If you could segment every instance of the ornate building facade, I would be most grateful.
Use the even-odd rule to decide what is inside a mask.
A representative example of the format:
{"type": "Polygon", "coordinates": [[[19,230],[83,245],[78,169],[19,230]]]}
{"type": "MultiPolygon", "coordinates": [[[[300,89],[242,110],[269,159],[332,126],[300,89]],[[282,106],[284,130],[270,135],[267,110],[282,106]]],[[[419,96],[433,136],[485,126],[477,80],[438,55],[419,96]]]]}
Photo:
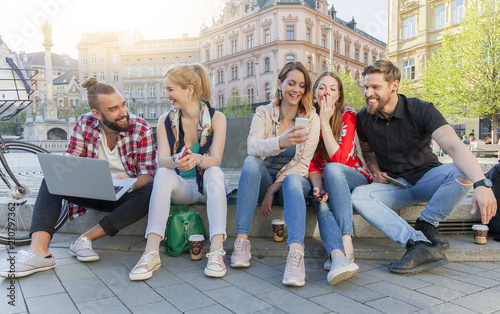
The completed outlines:
{"type": "Polygon", "coordinates": [[[247,0],[229,0],[220,14],[220,18],[209,27],[202,29],[199,38],[202,63],[209,68],[213,79],[215,108],[224,107],[229,97],[234,96],[247,98],[249,103],[257,103],[269,101],[272,97],[272,92],[277,74],[287,61],[300,61],[305,65],[314,81],[321,72],[331,68],[338,70],[344,68],[359,79],[364,66],[377,59],[385,57],[385,43],[356,28],[356,20],[346,22],[336,17],[334,7],[328,8],[328,2],[323,0],[267,0],[263,1],[247,0]],[[333,62],[330,66],[330,42],[332,38],[332,47],[333,62]]]}
{"type": "Polygon", "coordinates": [[[389,37],[387,49],[387,57],[401,69],[404,77],[417,82],[421,79],[427,62],[438,49],[441,44],[443,31],[453,27],[457,26],[463,17],[466,0],[389,0],[389,37]]]}

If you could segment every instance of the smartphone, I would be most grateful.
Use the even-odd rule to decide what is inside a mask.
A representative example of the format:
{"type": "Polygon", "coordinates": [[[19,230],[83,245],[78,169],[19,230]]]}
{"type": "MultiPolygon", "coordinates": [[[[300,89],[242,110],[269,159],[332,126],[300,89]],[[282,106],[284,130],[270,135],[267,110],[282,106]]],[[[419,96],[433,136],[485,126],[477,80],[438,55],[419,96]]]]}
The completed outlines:
{"type": "Polygon", "coordinates": [[[385,178],[391,183],[401,188],[406,189],[407,187],[407,185],[406,184],[399,181],[385,174],[383,174],[384,179],[385,178]]]}
{"type": "Polygon", "coordinates": [[[307,130],[308,123],[308,119],[306,118],[302,118],[298,117],[296,118],[295,119],[295,126],[302,126],[306,127],[302,129],[296,131],[297,133],[302,132],[306,132],[307,130]]]}
{"type": "Polygon", "coordinates": [[[187,155],[188,151],[187,146],[184,146],[181,151],[179,157],[180,155],[179,159],[181,159],[187,155]]]}
{"type": "Polygon", "coordinates": [[[319,196],[317,197],[316,197],[313,195],[307,196],[306,199],[322,199],[325,195],[326,193],[324,192],[320,192],[319,196]]]}

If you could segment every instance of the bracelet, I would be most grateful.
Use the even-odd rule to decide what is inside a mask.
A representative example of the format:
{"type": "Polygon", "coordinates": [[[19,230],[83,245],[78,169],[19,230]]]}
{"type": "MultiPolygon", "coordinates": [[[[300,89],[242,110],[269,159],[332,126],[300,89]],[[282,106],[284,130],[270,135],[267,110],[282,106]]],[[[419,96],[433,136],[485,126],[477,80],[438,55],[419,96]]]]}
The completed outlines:
{"type": "Polygon", "coordinates": [[[203,162],[203,155],[200,155],[201,159],[200,157],[200,163],[197,165],[200,166],[203,162]]]}

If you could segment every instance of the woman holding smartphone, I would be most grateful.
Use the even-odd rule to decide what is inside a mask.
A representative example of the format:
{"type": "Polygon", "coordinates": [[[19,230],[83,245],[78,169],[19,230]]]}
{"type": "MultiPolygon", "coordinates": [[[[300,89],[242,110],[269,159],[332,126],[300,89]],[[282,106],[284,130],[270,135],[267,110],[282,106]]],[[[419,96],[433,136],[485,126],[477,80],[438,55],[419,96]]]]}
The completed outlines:
{"type": "Polygon", "coordinates": [[[371,175],[356,154],[355,137],[356,115],[355,110],[344,105],[344,96],[343,87],[340,77],[334,72],[324,72],[318,77],[313,89],[316,108],[319,114],[321,130],[320,140],[309,169],[309,178],[313,186],[313,195],[317,198],[311,202],[318,215],[318,221],[321,238],[329,255],[324,267],[329,271],[327,279],[331,285],[351,277],[360,269],[354,262],[354,250],[352,242],[353,232],[352,222],[353,210],[351,199],[351,190],[360,185],[369,184],[372,180],[371,175]],[[328,197],[321,196],[326,191],[328,197]]]}
{"type": "Polygon", "coordinates": [[[225,178],[220,166],[225,144],[226,128],[226,117],[208,104],[211,96],[209,75],[202,65],[173,65],[164,76],[164,82],[166,89],[166,99],[170,100],[174,109],[159,118],[157,131],[158,145],[158,170],[154,181],[150,204],[146,234],[147,242],[144,254],[129,274],[130,280],[144,280],[152,277],[153,272],[161,266],[159,254],[159,245],[164,236],[171,203],[178,204],[207,203],[209,230],[211,245],[207,265],[204,272],[206,276],[221,277],[227,273],[223,258],[224,254],[223,243],[226,237],[226,218],[227,210],[225,178]]]}
{"type": "Polygon", "coordinates": [[[270,218],[273,214],[271,208],[272,204],[283,204],[288,233],[288,246],[289,250],[283,280],[284,285],[301,286],[305,285],[304,250],[305,220],[306,206],[305,196],[310,193],[311,185],[307,178],[309,165],[319,139],[319,119],[312,105],[312,85],[306,68],[299,62],[290,62],[285,65],[278,75],[275,96],[270,104],[258,107],[252,121],[247,143],[249,157],[245,159],[242,169],[237,192],[237,219],[236,238],[231,259],[231,267],[249,267],[251,257],[249,236],[252,219],[257,203],[261,203],[260,212],[263,217],[270,218]],[[307,118],[307,127],[295,125],[298,118],[307,118]]]}

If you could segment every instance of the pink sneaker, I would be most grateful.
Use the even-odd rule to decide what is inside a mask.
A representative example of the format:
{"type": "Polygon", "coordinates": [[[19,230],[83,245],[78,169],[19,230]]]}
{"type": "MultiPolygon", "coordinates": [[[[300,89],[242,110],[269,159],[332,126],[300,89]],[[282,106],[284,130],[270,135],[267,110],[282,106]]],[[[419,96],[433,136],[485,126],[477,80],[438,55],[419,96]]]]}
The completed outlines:
{"type": "Polygon", "coordinates": [[[225,264],[223,260],[223,256],[227,253],[222,249],[220,249],[215,251],[207,254],[208,260],[207,265],[204,271],[204,275],[211,277],[218,277],[216,278],[223,277],[226,273],[226,268],[225,264]]]}
{"type": "Polygon", "coordinates": [[[293,250],[295,251],[290,251],[287,257],[287,261],[282,283],[289,286],[304,286],[305,282],[305,267],[304,254],[298,250],[293,250]]]}
{"type": "Polygon", "coordinates": [[[249,267],[250,263],[249,262],[251,258],[251,250],[250,241],[241,238],[237,238],[234,243],[233,251],[231,257],[231,267],[236,268],[249,267]]]}

